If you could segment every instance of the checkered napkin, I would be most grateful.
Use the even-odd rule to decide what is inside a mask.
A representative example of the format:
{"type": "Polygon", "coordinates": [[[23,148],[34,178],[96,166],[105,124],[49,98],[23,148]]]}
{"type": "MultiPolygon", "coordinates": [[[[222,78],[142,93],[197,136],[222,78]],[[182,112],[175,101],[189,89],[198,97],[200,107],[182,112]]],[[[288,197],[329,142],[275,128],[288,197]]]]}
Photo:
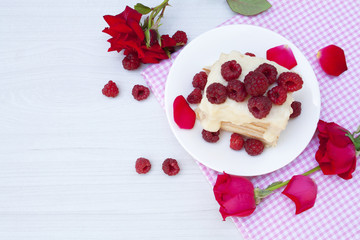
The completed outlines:
{"type": "MultiPolygon", "coordinates": [[[[256,16],[248,17],[237,15],[220,25],[243,24],[251,24],[267,28],[281,34],[295,44],[307,58],[315,71],[320,87],[322,104],[321,111],[321,119],[336,122],[351,131],[355,130],[360,121],[360,2],[339,0],[333,1],[315,1],[311,0],[299,1],[277,0],[272,2],[273,7],[267,11],[256,16]],[[316,59],[317,50],[334,43],[344,49],[348,66],[348,70],[338,77],[332,77],[323,72],[316,59]]],[[[251,216],[242,218],[233,217],[233,221],[245,239],[307,239],[324,239],[328,240],[351,239],[360,239],[360,170],[356,170],[351,180],[346,181],[336,176],[325,176],[319,171],[311,175],[318,185],[318,194],[315,206],[309,210],[295,216],[295,206],[293,202],[278,191],[267,198],[260,204],[251,216]]],[[[281,169],[266,175],[251,178],[255,186],[264,188],[274,181],[286,180],[297,174],[301,174],[317,165],[314,157],[318,146],[318,140],[314,138],[300,156],[291,163],[281,169]]],[[[170,59],[148,67],[142,73],[160,104],[164,107],[164,91],[167,75],[177,54],[170,59]]],[[[198,164],[201,170],[212,185],[214,185],[218,173],[199,163],[198,164]]],[[[219,221],[222,220],[219,212],[219,221]]]]}

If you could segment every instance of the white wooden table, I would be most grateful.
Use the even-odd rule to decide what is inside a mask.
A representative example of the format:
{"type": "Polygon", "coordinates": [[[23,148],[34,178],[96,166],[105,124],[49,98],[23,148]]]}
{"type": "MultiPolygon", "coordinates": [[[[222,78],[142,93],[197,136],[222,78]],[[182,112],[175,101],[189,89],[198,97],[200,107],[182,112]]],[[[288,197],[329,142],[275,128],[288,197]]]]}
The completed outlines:
{"type": "MultiPolygon", "coordinates": [[[[193,160],[181,147],[171,132],[164,112],[152,94],[145,102],[136,102],[131,95],[133,84],[145,84],[140,74],[141,69],[130,72],[123,69],[121,64],[122,54],[106,52],[109,45],[106,41],[109,37],[100,31],[107,25],[101,16],[120,13],[126,5],[133,6],[139,1],[51,0],[0,0],[0,193],[0,240],[49,240],[56,239],[77,240],[102,239],[242,239],[241,235],[230,220],[223,222],[210,186],[193,160]],[[178,158],[181,170],[180,174],[174,177],[166,176],[161,169],[161,164],[166,157],[178,158]],[[105,98],[101,93],[102,86],[110,79],[118,84],[121,93],[114,99],[105,98]],[[134,168],[135,160],[140,156],[149,158],[153,165],[148,175],[138,175],[134,168]]],[[[186,31],[190,40],[235,15],[224,1],[198,0],[177,1],[171,0],[160,31],[171,35],[178,29],[186,31]]],[[[155,6],[162,0],[142,0],[143,4],[155,6]]]]}

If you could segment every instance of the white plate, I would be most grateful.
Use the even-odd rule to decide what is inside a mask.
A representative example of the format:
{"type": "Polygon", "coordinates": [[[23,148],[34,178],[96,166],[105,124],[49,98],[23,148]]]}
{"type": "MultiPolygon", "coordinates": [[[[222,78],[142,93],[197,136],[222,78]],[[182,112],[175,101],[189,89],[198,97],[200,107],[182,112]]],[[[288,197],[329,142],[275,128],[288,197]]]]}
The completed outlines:
{"type": "MultiPolygon", "coordinates": [[[[267,29],[250,25],[231,25],[214,29],[201,35],[189,43],[176,58],[168,76],[165,92],[165,105],[167,117],[171,128],[176,137],[185,150],[197,160],[207,166],[218,171],[236,175],[249,176],[254,176],[268,173],[276,170],[291,162],[305,149],[315,132],[320,113],[320,94],[317,79],[308,61],[296,46],[280,35],[267,29]],[[173,100],[179,95],[187,96],[192,90],[192,77],[204,67],[212,65],[219,57],[221,53],[229,53],[233,50],[237,50],[243,53],[250,52],[265,58],[267,49],[284,44],[290,45],[298,64],[293,70],[301,74],[304,81],[303,88],[294,94],[294,98],[302,103],[302,114],[297,118],[290,120],[287,127],[281,134],[276,147],[266,148],[260,156],[250,156],[244,151],[235,151],[229,148],[230,133],[223,131],[220,135],[220,140],[216,143],[209,143],[203,140],[201,134],[202,128],[198,120],[192,130],[186,130],[180,129],[173,120],[173,100]]],[[[195,108],[196,104],[191,106],[195,108]]]]}

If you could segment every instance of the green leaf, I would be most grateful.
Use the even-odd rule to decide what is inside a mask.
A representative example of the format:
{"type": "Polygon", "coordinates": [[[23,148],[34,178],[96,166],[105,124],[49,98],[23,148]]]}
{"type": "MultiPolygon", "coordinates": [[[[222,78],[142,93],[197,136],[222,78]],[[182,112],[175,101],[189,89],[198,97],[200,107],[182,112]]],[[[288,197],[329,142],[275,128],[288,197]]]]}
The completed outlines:
{"type": "Polygon", "coordinates": [[[268,186],[265,190],[277,185],[283,182],[281,181],[276,181],[278,182],[274,182],[268,186]]]}
{"type": "Polygon", "coordinates": [[[148,14],[151,10],[151,8],[144,5],[140,3],[137,3],[134,7],[135,10],[141,14],[144,15],[148,14]]]}
{"type": "Polygon", "coordinates": [[[250,16],[258,14],[268,9],[272,6],[267,0],[227,0],[227,2],[230,7],[233,11],[246,16],[250,16]]]}

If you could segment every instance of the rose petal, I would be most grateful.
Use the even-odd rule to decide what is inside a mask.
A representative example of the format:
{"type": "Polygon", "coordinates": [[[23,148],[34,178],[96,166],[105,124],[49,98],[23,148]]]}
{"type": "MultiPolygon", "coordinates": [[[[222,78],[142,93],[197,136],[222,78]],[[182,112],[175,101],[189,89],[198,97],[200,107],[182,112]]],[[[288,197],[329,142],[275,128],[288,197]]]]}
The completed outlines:
{"type": "Polygon", "coordinates": [[[138,37],[140,41],[143,41],[145,37],[143,30],[139,24],[139,23],[134,20],[130,19],[128,22],[129,25],[138,37]]]}
{"type": "Polygon", "coordinates": [[[307,210],[313,207],[314,206],[317,194],[317,186],[316,184],[310,177],[301,175],[296,175],[291,178],[291,179],[282,193],[288,197],[295,203],[296,207],[296,213],[294,214],[298,214],[307,210]]]}
{"type": "Polygon", "coordinates": [[[226,217],[231,216],[243,217],[251,215],[255,210],[256,206],[253,193],[239,193],[230,199],[226,200],[220,208],[220,213],[225,221],[226,217]]]}
{"type": "Polygon", "coordinates": [[[336,145],[339,147],[344,147],[350,144],[353,144],[351,140],[348,136],[344,136],[347,132],[348,131],[344,128],[333,122],[329,122],[331,123],[327,123],[327,130],[330,141],[331,141],[336,145]]]}
{"type": "Polygon", "coordinates": [[[168,47],[172,47],[176,46],[177,42],[172,38],[168,35],[162,35],[161,38],[161,47],[163,48],[168,47]]]}
{"type": "Polygon", "coordinates": [[[319,61],[321,67],[327,74],[335,76],[338,76],[342,73],[348,69],[347,66],[344,51],[339,47],[335,45],[330,45],[326,47],[319,50],[317,54],[317,57],[319,61]]]}
{"type": "Polygon", "coordinates": [[[135,10],[128,6],[126,6],[125,10],[121,13],[117,15],[116,16],[120,18],[125,19],[127,21],[128,19],[132,19],[138,22],[139,23],[142,16],[142,14],[141,14],[135,10]]]}
{"type": "Polygon", "coordinates": [[[327,144],[327,154],[329,159],[332,159],[332,164],[334,171],[335,174],[343,173],[348,171],[352,168],[353,164],[353,162],[356,162],[356,151],[354,146],[352,143],[348,145],[345,147],[339,147],[335,145],[334,145],[332,141],[328,141],[327,144]]]}
{"type": "Polygon", "coordinates": [[[185,99],[182,95],[178,95],[175,99],[173,103],[173,114],[175,123],[181,128],[184,129],[192,129],[194,126],[196,118],[196,115],[185,99]]]}
{"type": "Polygon", "coordinates": [[[288,45],[281,45],[267,50],[266,54],[266,58],[271,61],[273,61],[286,68],[290,70],[291,69],[297,65],[297,62],[293,53],[291,49],[288,45]]]}

